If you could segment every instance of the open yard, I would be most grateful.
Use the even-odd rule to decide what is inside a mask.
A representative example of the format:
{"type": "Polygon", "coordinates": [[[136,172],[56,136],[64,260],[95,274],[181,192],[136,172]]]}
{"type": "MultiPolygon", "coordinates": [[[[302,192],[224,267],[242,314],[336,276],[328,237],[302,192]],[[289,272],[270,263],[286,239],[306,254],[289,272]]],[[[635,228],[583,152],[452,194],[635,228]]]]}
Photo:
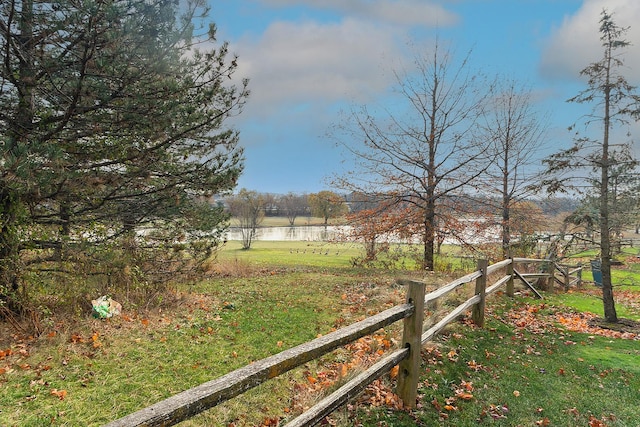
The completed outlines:
{"type": "MultiPolygon", "coordinates": [[[[0,345],[0,426],[100,425],[193,386],[404,301],[404,289],[394,282],[407,272],[352,268],[350,260],[360,248],[330,244],[299,246],[293,244],[257,242],[255,248],[243,252],[230,243],[207,281],[181,287],[166,295],[162,308],[143,310],[124,306],[123,315],[105,321],[86,317],[50,318],[43,334],[36,338],[19,336],[9,324],[3,324],[0,345]]],[[[523,291],[513,300],[499,293],[488,300],[487,326],[480,330],[463,317],[423,348],[418,408],[409,411],[403,408],[393,393],[394,377],[374,383],[362,395],[331,416],[330,425],[394,426],[435,425],[465,426],[486,425],[517,426],[636,426],[640,417],[640,367],[640,344],[634,332],[602,329],[591,312],[599,313],[596,287],[589,283],[568,293],[546,295],[544,300],[533,299],[523,291]]],[[[400,331],[392,327],[295,370],[199,416],[182,425],[257,426],[280,426],[397,343],[400,331]]],[[[621,317],[640,321],[640,284],[633,264],[627,263],[616,274],[623,274],[625,286],[616,288],[621,317]]],[[[413,278],[424,280],[432,290],[450,279],[439,275],[422,275],[412,272],[413,278]]],[[[456,295],[437,309],[438,314],[459,303],[467,295],[456,295]]]]}

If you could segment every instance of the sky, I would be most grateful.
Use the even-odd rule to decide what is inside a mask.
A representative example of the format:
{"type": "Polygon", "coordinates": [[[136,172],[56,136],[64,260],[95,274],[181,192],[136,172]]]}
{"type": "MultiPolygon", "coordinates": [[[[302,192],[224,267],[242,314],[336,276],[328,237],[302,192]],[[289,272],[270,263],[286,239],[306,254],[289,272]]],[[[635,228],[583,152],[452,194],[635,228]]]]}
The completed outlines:
{"type": "Polygon", "coordinates": [[[229,41],[231,54],[237,55],[239,66],[235,78],[248,78],[251,94],[243,112],[228,123],[240,132],[240,142],[245,151],[245,169],[237,187],[265,193],[282,194],[292,192],[302,194],[334,189],[330,186],[331,177],[350,168],[343,160],[344,150],[330,137],[332,128],[342,123],[344,112],[360,106],[381,105],[394,109],[390,93],[399,84],[393,72],[404,69],[417,52],[426,51],[436,40],[447,42],[453,52],[462,56],[470,52],[470,66],[479,72],[515,79],[535,95],[536,109],[549,117],[549,150],[568,148],[572,142],[568,127],[585,114],[584,106],[565,102],[586,88],[579,71],[602,56],[599,28],[600,13],[606,8],[619,26],[630,27],[625,39],[632,43],[623,56],[630,83],[639,85],[640,76],[640,1],[636,0],[210,0],[210,17],[218,29],[218,40],[229,41]]]}

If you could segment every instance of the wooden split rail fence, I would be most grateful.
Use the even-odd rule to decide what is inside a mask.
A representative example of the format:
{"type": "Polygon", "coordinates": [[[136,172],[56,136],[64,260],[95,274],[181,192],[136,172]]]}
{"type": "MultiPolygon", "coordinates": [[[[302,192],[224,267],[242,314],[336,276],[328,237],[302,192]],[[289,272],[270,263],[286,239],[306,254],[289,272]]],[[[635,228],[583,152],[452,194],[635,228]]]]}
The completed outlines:
{"type": "Polygon", "coordinates": [[[360,393],[368,385],[398,365],[397,393],[407,406],[415,407],[420,369],[420,355],[421,347],[455,319],[471,309],[473,321],[480,327],[484,326],[485,298],[506,284],[506,295],[514,296],[514,279],[520,279],[540,297],[539,293],[528,280],[533,277],[537,278],[554,276],[557,269],[561,272],[567,286],[580,280],[580,268],[571,270],[554,264],[554,270],[548,273],[520,273],[513,266],[518,263],[551,262],[524,258],[512,258],[489,266],[486,260],[479,260],[477,270],[453,281],[430,293],[425,295],[425,283],[411,280],[399,280],[399,283],[408,287],[406,302],[356,323],[238,369],[218,378],[182,392],[110,423],[106,427],[163,426],[175,425],[286,372],[400,320],[403,320],[403,341],[401,346],[355,377],[308,410],[286,424],[287,427],[314,426],[336,409],[360,393]],[[423,332],[424,309],[456,289],[475,280],[475,295],[423,332]],[[487,285],[488,276],[497,277],[494,283],[487,285]],[[504,274],[494,274],[504,270],[504,274]]]}

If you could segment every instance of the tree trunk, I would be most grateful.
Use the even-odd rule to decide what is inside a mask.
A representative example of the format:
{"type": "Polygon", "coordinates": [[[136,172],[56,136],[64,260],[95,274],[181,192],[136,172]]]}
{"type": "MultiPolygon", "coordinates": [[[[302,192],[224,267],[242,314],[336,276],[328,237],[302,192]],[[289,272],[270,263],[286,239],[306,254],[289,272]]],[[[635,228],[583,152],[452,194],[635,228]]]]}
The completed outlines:
{"type": "Polygon", "coordinates": [[[0,297],[5,301],[9,300],[10,294],[14,294],[18,292],[19,288],[17,271],[18,263],[19,245],[18,234],[16,228],[18,206],[14,196],[8,189],[4,189],[0,194],[0,217],[2,221],[2,226],[0,229],[0,297]]]}
{"type": "Polygon", "coordinates": [[[430,271],[434,271],[435,264],[434,259],[435,246],[434,242],[435,238],[435,206],[433,202],[433,198],[429,198],[429,200],[425,214],[424,231],[424,236],[423,241],[424,245],[423,262],[423,269],[430,271]]]}
{"type": "MultiPolygon", "coordinates": [[[[508,182],[509,174],[505,172],[502,177],[503,178],[502,187],[502,245],[503,259],[509,258],[511,256],[510,245],[510,202],[508,182]]],[[[508,172],[509,162],[509,146],[508,142],[509,138],[507,134],[507,144],[505,144],[504,155],[503,170],[508,172]]]]}
{"type": "Polygon", "coordinates": [[[604,107],[604,127],[602,151],[601,181],[600,196],[600,223],[601,245],[601,260],[602,282],[603,301],[604,315],[607,322],[615,323],[618,321],[613,293],[611,277],[611,239],[609,223],[609,155],[608,151],[609,141],[610,116],[611,89],[609,84],[610,80],[609,74],[610,66],[608,66],[607,73],[604,97],[605,104],[604,107]]]}
{"type": "MultiPolygon", "coordinates": [[[[19,67],[19,77],[17,82],[18,94],[18,102],[16,119],[7,130],[8,138],[6,150],[14,157],[14,162],[18,162],[24,147],[28,146],[31,132],[33,128],[33,98],[35,79],[33,68],[33,52],[34,48],[33,27],[33,0],[23,0],[19,18],[19,33],[15,36],[21,56],[19,67]]],[[[18,229],[21,200],[17,192],[6,182],[1,183],[0,196],[0,219],[2,223],[0,230],[0,298],[6,301],[11,301],[11,295],[15,296],[19,290],[19,264],[20,242],[18,229]]],[[[5,174],[10,176],[15,165],[8,164],[9,171],[5,174]]]]}
{"type": "Polygon", "coordinates": [[[59,233],[59,244],[55,247],[54,252],[54,259],[57,261],[62,261],[66,256],[65,252],[65,248],[69,240],[71,234],[70,217],[69,204],[65,201],[61,201],[59,209],[60,220],[59,233]]]}

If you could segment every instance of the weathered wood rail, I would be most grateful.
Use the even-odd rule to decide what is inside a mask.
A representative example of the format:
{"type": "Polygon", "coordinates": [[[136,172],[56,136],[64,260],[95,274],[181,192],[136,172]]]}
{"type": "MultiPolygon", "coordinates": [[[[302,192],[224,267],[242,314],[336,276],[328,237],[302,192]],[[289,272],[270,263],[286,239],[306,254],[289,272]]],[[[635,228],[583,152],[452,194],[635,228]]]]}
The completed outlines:
{"type": "Polygon", "coordinates": [[[513,271],[519,279],[520,279],[537,294],[540,296],[537,291],[530,282],[530,279],[535,279],[548,278],[553,279],[554,283],[558,283],[566,289],[574,285],[580,285],[582,280],[582,265],[570,265],[560,264],[550,260],[546,260],[526,258],[513,258],[514,264],[523,263],[540,265],[535,269],[543,271],[532,273],[520,273],[516,270],[513,271]]]}
{"type": "MultiPolygon", "coordinates": [[[[290,370],[400,320],[404,321],[403,340],[402,345],[299,416],[287,423],[287,427],[313,426],[343,404],[358,394],[368,385],[399,364],[397,393],[407,406],[415,407],[420,367],[420,350],[423,345],[459,316],[472,309],[472,320],[483,328],[486,298],[506,284],[506,294],[512,297],[514,293],[514,279],[519,279],[541,296],[527,280],[527,273],[519,273],[514,267],[516,263],[549,261],[520,258],[504,260],[489,266],[486,260],[479,260],[477,270],[453,281],[426,295],[424,282],[399,279],[399,283],[408,287],[406,302],[356,323],[238,369],[218,378],[177,394],[148,407],[109,423],[104,427],[172,426],[188,419],[290,370]],[[425,305],[429,305],[460,287],[475,281],[475,295],[458,306],[436,323],[423,332],[425,305]],[[491,285],[486,284],[489,278],[496,279],[491,285]],[[495,273],[502,270],[506,271],[497,277],[495,273]]],[[[566,279],[577,271],[560,267],[566,279]]],[[[544,276],[549,277],[554,274],[553,270],[544,276]]],[[[565,283],[573,283],[568,278],[565,283]]]]}

